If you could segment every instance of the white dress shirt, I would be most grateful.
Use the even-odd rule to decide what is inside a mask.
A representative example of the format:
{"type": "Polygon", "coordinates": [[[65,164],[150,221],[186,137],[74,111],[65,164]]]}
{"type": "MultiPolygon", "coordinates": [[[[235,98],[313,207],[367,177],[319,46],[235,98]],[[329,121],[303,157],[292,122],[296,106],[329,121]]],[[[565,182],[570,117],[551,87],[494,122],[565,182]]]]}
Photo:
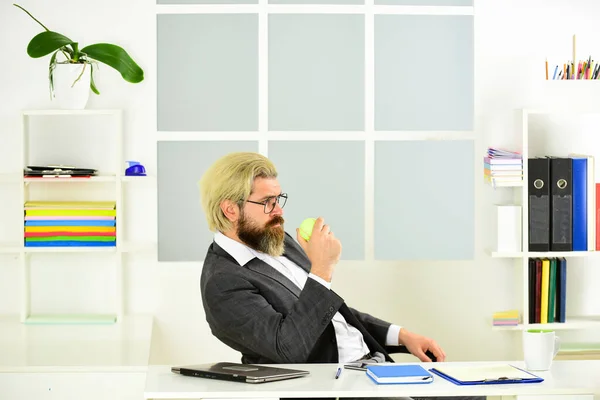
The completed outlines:
{"type": "MultiPolygon", "coordinates": [[[[329,289],[332,284],[315,275],[307,272],[286,257],[273,257],[267,254],[256,251],[247,246],[224,235],[220,232],[217,232],[214,237],[215,242],[226,251],[242,266],[254,258],[258,258],[265,262],[282,274],[302,290],[308,278],[313,279],[329,289]]],[[[361,333],[354,327],[348,324],[338,311],[332,319],[337,341],[339,360],[340,363],[355,361],[359,359],[369,352],[368,346],[366,344],[361,333]]],[[[388,330],[386,338],[386,345],[398,345],[398,335],[401,327],[392,324],[388,330]]]]}

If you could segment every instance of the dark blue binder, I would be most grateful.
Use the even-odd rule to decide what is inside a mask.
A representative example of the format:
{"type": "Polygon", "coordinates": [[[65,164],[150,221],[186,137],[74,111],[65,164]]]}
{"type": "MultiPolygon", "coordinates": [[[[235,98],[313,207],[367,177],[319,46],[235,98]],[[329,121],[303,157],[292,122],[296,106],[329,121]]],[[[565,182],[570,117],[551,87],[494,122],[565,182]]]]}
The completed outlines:
{"type": "Polygon", "coordinates": [[[588,186],[587,172],[588,162],[587,158],[579,158],[573,157],[572,160],[572,223],[572,251],[588,251],[588,236],[587,227],[588,229],[587,214],[588,209],[587,202],[587,184],[588,186]]]}
{"type": "Polygon", "coordinates": [[[520,372],[519,373],[519,378],[502,376],[477,380],[461,380],[447,374],[436,368],[431,368],[429,371],[457,385],[467,385],[510,384],[538,383],[544,381],[544,379],[529,372],[513,366],[509,366],[520,372]]]}

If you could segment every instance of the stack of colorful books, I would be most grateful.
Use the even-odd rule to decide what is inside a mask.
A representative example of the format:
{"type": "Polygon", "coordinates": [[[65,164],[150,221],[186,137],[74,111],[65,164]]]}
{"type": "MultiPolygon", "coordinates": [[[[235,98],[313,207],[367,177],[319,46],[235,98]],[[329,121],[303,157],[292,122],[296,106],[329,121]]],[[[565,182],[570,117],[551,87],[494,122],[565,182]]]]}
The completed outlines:
{"type": "Polygon", "coordinates": [[[24,204],[24,241],[26,247],[87,246],[116,246],[116,204],[112,201],[29,201],[24,204]]]}
{"type": "Polygon", "coordinates": [[[519,324],[519,314],[518,310],[510,310],[508,311],[503,311],[494,313],[493,318],[493,326],[515,326],[519,324]]]}
{"type": "Polygon", "coordinates": [[[523,167],[522,154],[515,152],[492,148],[488,148],[487,154],[484,158],[484,178],[485,182],[490,184],[495,187],[502,186],[519,186],[523,184],[523,167]]]}

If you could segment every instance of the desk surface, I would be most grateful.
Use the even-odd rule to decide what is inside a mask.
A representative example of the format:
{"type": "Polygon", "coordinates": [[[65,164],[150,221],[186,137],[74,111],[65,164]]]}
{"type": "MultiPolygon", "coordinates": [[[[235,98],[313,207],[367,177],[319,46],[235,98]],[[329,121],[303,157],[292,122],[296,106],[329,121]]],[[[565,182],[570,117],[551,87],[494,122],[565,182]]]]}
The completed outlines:
{"type": "Polygon", "coordinates": [[[146,371],[149,360],[153,320],[152,316],[127,316],[119,323],[111,325],[26,325],[21,323],[17,316],[0,316],[0,372],[21,372],[112,371],[118,370],[131,371],[146,371]]]}
{"type": "MultiPolygon", "coordinates": [[[[359,371],[344,369],[339,379],[334,379],[338,364],[291,364],[286,366],[290,368],[305,369],[311,372],[310,376],[284,381],[256,384],[248,384],[182,376],[170,372],[170,366],[150,366],[148,370],[144,398],[149,399],[236,398],[323,397],[391,397],[414,396],[497,396],[571,394],[600,394],[600,360],[575,360],[573,361],[555,361],[550,371],[535,373],[545,379],[543,383],[460,386],[451,383],[435,374],[433,383],[414,385],[379,385],[370,380],[363,371],[359,371]]],[[[456,363],[437,363],[438,367],[448,364],[473,366],[477,365],[506,364],[506,362],[460,362],[456,363]]],[[[523,369],[523,361],[509,363],[523,369]]],[[[437,364],[429,364],[425,367],[433,367],[437,364]]]]}

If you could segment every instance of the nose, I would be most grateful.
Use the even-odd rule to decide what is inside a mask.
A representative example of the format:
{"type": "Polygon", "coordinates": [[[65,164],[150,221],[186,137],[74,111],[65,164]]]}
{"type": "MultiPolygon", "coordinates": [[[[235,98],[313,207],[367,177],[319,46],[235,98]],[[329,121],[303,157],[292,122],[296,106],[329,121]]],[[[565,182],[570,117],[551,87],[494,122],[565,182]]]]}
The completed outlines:
{"type": "Polygon", "coordinates": [[[274,208],[271,212],[271,215],[276,216],[282,216],[283,214],[283,209],[277,201],[274,208]]]}

